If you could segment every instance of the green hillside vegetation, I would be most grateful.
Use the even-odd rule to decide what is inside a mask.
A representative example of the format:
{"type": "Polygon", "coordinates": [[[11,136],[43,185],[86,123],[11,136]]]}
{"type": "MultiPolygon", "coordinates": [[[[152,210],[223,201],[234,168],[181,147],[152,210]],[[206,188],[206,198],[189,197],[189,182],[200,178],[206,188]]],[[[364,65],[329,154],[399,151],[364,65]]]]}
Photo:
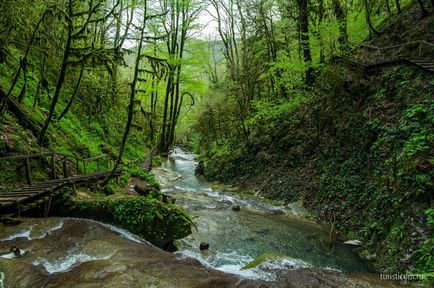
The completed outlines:
{"type": "MultiPolygon", "coordinates": [[[[99,207],[111,215],[114,224],[152,239],[157,245],[164,246],[165,231],[142,230],[122,217],[133,210],[138,221],[143,210],[152,209],[148,223],[174,212],[168,226],[181,223],[175,239],[189,234],[191,220],[171,204],[161,206],[157,200],[107,200],[103,194],[123,194],[130,177],[138,177],[158,186],[153,176],[142,170],[141,164],[155,150],[154,167],[169,154],[174,145],[184,145],[200,155],[205,164],[205,178],[232,183],[285,204],[301,200],[316,220],[330,229],[331,238],[360,239],[364,244],[358,252],[371,262],[377,272],[423,274],[427,283],[434,280],[434,208],[433,204],[434,150],[434,74],[430,69],[409,61],[422,58],[434,63],[434,0],[358,0],[349,2],[338,0],[294,1],[272,0],[161,0],[157,1],[135,0],[61,0],[3,0],[0,5],[0,157],[51,151],[79,158],[89,158],[107,154],[114,164],[102,163],[102,170],[122,170],[126,172],[119,182],[107,179],[98,184],[92,203],[76,202],[77,214],[93,213],[99,207]],[[209,11],[216,28],[213,35],[201,36],[199,20],[209,11]]],[[[0,193],[10,191],[24,183],[23,163],[0,161],[0,193]]],[[[49,158],[31,162],[34,182],[47,180],[49,158]]],[[[94,162],[87,167],[87,171],[97,171],[94,162]]],[[[62,168],[59,162],[56,167],[60,175],[62,168]]]]}

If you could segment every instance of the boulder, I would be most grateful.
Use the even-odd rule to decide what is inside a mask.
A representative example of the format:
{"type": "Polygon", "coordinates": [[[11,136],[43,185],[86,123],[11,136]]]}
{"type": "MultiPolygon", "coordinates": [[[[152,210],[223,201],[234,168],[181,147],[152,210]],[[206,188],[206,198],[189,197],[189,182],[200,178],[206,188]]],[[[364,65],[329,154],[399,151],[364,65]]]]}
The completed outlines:
{"type": "Polygon", "coordinates": [[[142,186],[136,185],[134,187],[134,191],[136,191],[139,195],[144,196],[153,195],[157,192],[158,194],[158,190],[155,186],[148,184],[146,185],[140,185],[142,186]]]}
{"type": "Polygon", "coordinates": [[[158,199],[147,197],[127,197],[120,199],[99,199],[88,201],[70,201],[62,204],[62,208],[54,215],[59,216],[76,217],[90,219],[113,225],[126,230],[147,240],[153,244],[161,248],[170,247],[173,240],[184,238],[191,234],[191,227],[195,224],[182,208],[172,205],[164,203],[158,199]]]}
{"type": "Polygon", "coordinates": [[[208,250],[209,248],[209,243],[203,242],[201,242],[199,248],[201,251],[208,250]]]}
{"type": "Polygon", "coordinates": [[[234,205],[232,208],[233,211],[240,211],[240,209],[241,209],[239,205],[234,205]]]}
{"type": "Polygon", "coordinates": [[[175,204],[176,200],[176,199],[171,196],[166,194],[162,194],[162,199],[163,203],[171,204],[175,204]]]}

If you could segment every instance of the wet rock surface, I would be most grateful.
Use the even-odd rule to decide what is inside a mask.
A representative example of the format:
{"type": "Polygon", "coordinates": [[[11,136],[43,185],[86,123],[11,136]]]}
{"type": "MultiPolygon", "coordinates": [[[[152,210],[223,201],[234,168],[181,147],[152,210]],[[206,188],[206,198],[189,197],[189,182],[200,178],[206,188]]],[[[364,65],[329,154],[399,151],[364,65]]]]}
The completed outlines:
{"type": "Polygon", "coordinates": [[[16,245],[28,251],[25,255],[12,259],[0,258],[0,270],[4,275],[3,283],[5,287],[208,287],[295,287],[299,288],[308,287],[399,287],[376,279],[372,275],[347,275],[338,272],[312,269],[284,270],[277,271],[275,280],[271,281],[243,279],[235,275],[228,274],[203,266],[199,261],[163,251],[134,236],[113,227],[92,221],[84,220],[56,218],[46,218],[44,219],[30,219],[17,226],[7,227],[0,240],[0,252],[8,253],[11,245],[16,245]]]}

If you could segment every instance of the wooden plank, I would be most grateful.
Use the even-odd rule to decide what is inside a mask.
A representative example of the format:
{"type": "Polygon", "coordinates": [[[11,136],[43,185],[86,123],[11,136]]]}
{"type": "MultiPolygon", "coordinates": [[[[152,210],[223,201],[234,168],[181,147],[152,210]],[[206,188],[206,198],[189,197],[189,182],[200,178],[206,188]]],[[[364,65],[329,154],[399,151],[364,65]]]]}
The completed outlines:
{"type": "Polygon", "coordinates": [[[0,202],[14,202],[17,201],[13,198],[0,198],[0,202]]]}
{"type": "Polygon", "coordinates": [[[16,198],[0,198],[0,202],[17,202],[21,200],[26,199],[26,197],[18,197],[16,198]]]}
{"type": "Polygon", "coordinates": [[[43,190],[48,188],[46,187],[26,187],[24,188],[25,187],[21,188],[11,191],[10,191],[6,193],[21,192],[36,190],[43,190]]]}
{"type": "Polygon", "coordinates": [[[24,155],[12,156],[4,157],[0,157],[0,161],[5,161],[18,160],[22,160],[28,158],[34,158],[51,155],[53,153],[51,152],[46,152],[44,153],[32,154],[24,155]]]}
{"type": "Polygon", "coordinates": [[[29,195],[33,195],[37,193],[38,192],[30,192],[26,193],[18,193],[4,194],[0,195],[0,197],[5,198],[11,197],[15,197],[29,195]]]}

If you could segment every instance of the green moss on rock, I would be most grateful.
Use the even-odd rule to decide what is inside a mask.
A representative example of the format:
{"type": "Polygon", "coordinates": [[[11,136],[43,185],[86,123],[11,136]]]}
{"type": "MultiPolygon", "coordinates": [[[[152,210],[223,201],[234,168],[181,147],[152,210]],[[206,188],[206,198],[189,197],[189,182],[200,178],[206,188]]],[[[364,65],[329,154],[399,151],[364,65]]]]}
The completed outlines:
{"type": "Polygon", "coordinates": [[[146,197],[135,197],[115,200],[111,199],[84,201],[73,201],[68,205],[67,214],[74,217],[87,218],[111,224],[129,231],[144,238],[157,246],[162,248],[174,241],[172,240],[183,238],[187,236],[191,233],[191,226],[193,223],[189,216],[180,208],[174,205],[163,203],[155,199],[151,199],[146,197]]]}

